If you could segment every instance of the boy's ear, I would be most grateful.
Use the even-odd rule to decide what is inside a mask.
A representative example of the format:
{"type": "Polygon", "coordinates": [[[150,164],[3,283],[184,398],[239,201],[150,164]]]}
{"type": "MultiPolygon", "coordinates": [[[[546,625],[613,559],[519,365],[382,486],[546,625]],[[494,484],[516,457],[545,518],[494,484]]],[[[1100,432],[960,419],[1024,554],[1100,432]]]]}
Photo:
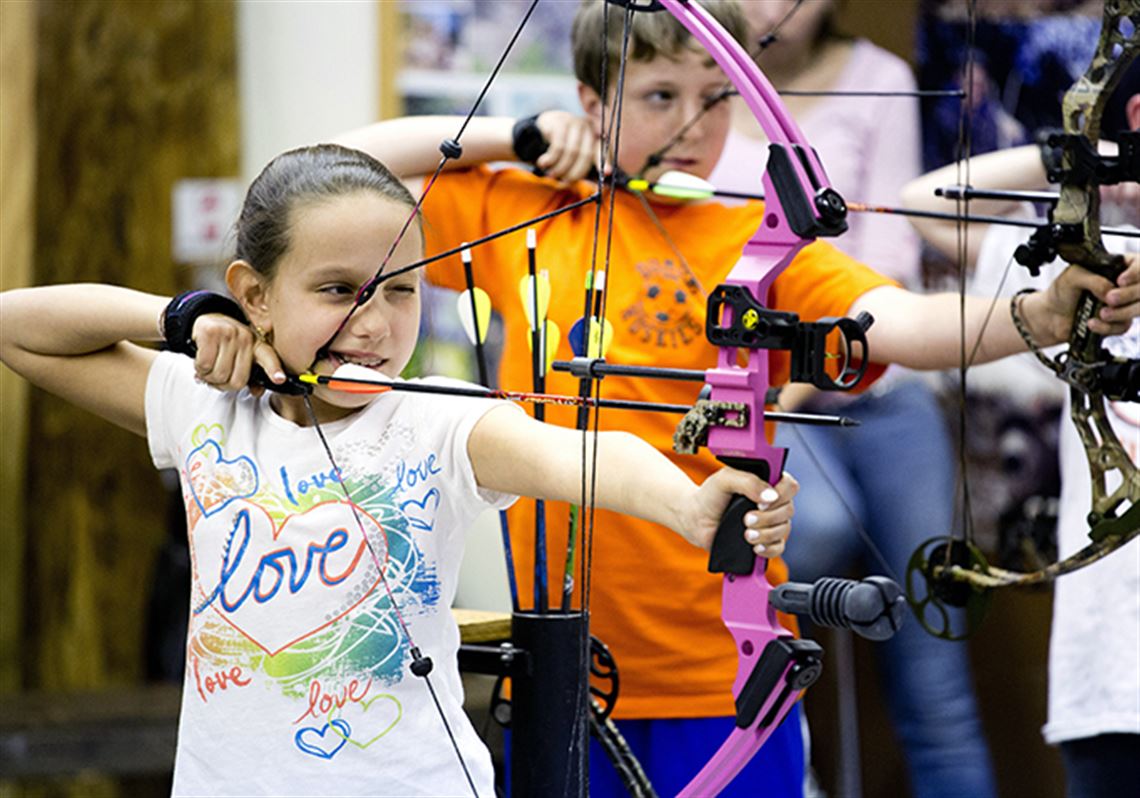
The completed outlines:
{"type": "Polygon", "coordinates": [[[271,328],[268,306],[268,281],[247,262],[242,260],[235,260],[226,268],[225,281],[230,292],[241,306],[250,322],[267,333],[271,328]]]}
{"type": "Polygon", "coordinates": [[[579,100],[585,114],[590,119],[593,132],[598,138],[602,138],[602,113],[604,105],[600,96],[593,88],[579,81],[578,86],[579,100]]]}

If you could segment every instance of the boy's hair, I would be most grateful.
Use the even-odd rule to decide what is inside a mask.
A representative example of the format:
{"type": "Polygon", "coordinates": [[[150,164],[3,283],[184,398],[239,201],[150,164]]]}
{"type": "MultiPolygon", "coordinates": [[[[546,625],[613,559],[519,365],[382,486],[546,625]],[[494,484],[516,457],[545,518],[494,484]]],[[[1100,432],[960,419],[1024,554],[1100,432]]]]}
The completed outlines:
{"type": "Polygon", "coordinates": [[[250,185],[236,225],[236,258],[245,261],[265,277],[272,278],[278,262],[290,246],[291,213],[301,204],[367,191],[373,192],[413,209],[416,203],[408,189],[380,161],[365,153],[335,144],[322,144],[287,151],[272,159],[250,185]]]}
{"type": "MultiPolygon", "coordinates": [[[[574,19],[571,37],[575,71],[578,80],[591,88],[601,96],[604,82],[607,92],[613,91],[622,49],[625,9],[605,0],[584,0],[574,19]],[[602,75],[603,46],[608,73],[602,75]],[[607,26],[607,42],[602,45],[603,25],[607,26]]],[[[685,50],[701,51],[700,45],[676,19],[673,15],[663,10],[649,12],[641,10],[633,14],[629,45],[629,57],[635,61],[649,62],[660,56],[672,59],[678,59],[685,50]]],[[[748,27],[742,12],[735,0],[700,0],[700,4],[739,42],[747,48],[748,27]]]]}

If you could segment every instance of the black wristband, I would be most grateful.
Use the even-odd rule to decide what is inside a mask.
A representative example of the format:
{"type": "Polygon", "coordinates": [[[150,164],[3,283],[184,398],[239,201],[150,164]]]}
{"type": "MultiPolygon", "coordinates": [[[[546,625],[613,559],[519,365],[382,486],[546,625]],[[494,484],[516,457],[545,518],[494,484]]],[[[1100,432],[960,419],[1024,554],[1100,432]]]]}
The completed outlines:
{"type": "Polygon", "coordinates": [[[537,125],[538,116],[536,115],[517,120],[512,129],[512,149],[520,161],[533,165],[541,155],[545,153],[549,145],[537,125]]]}
{"type": "Polygon", "coordinates": [[[238,303],[223,295],[203,290],[196,290],[182,293],[173,298],[164,311],[162,318],[162,331],[167,348],[171,351],[193,357],[197,354],[196,346],[191,337],[195,320],[202,315],[212,313],[224,315],[248,325],[248,320],[238,303]]]}

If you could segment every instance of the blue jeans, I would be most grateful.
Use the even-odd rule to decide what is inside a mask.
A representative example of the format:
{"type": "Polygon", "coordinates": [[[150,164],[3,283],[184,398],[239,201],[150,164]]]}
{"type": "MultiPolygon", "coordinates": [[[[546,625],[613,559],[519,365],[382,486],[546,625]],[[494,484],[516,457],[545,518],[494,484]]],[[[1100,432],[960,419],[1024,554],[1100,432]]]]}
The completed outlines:
{"type": "MultiPolygon", "coordinates": [[[[862,425],[853,428],[781,427],[776,441],[790,450],[787,469],[801,484],[791,536],[784,556],[793,580],[809,582],[823,576],[838,576],[854,571],[892,576],[903,586],[909,556],[927,539],[952,533],[956,462],[944,419],[931,390],[917,379],[906,379],[880,395],[868,393],[841,407],[838,412],[858,419],[862,425]],[[885,567],[864,542],[844,504],[855,514],[890,568],[885,567]]],[[[989,754],[977,714],[967,651],[963,644],[932,638],[912,617],[892,639],[878,646],[879,669],[892,720],[904,752],[916,798],[986,798],[997,794],[989,754]]]]}
{"type": "Polygon", "coordinates": [[[1064,742],[1060,745],[1066,776],[1066,798],[1120,798],[1120,796],[1135,795],[1140,786],[1140,734],[1128,734],[1121,733],[1102,735],[1064,742]]]}

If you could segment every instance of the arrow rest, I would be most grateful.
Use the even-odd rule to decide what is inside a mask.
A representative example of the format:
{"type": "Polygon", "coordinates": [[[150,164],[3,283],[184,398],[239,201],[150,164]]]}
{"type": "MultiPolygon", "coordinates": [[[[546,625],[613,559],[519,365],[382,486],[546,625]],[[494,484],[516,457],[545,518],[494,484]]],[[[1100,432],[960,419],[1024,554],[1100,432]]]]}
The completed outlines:
{"type": "Polygon", "coordinates": [[[706,321],[706,337],[715,346],[789,351],[791,355],[791,369],[789,381],[809,383],[823,390],[852,390],[865,374],[869,361],[865,333],[873,323],[873,316],[863,311],[856,319],[827,317],[815,322],[801,322],[797,313],[769,309],[756,299],[745,285],[720,284],[709,294],[706,321]],[[840,337],[840,351],[844,353],[838,378],[832,378],[827,370],[828,352],[827,338],[836,331],[840,337]]]}

